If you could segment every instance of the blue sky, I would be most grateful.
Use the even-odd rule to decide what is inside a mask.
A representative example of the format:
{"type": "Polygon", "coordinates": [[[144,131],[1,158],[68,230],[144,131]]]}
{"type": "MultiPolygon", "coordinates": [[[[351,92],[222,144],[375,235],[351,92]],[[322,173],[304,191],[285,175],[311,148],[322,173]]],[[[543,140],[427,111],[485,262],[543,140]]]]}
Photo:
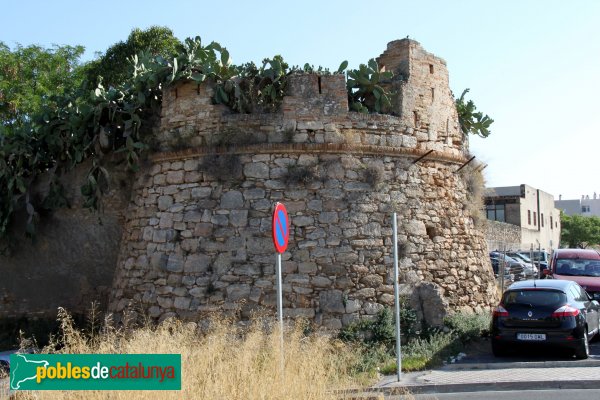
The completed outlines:
{"type": "Polygon", "coordinates": [[[467,87],[478,108],[495,119],[490,137],[486,139],[471,138],[471,150],[483,161],[490,165],[485,169],[488,186],[509,186],[526,183],[563,198],[578,198],[583,194],[600,193],[600,123],[598,119],[600,86],[600,1],[509,0],[499,1],[318,1],[306,0],[299,2],[271,1],[253,2],[232,0],[228,2],[178,1],[54,1],[5,2],[0,13],[0,39],[8,44],[80,44],[86,47],[86,59],[127,37],[133,27],[169,26],[179,38],[200,35],[205,42],[216,41],[227,47],[236,63],[259,60],[279,53],[291,64],[302,65],[306,62],[336,69],[342,60],[348,60],[352,67],[379,55],[390,41],[408,36],[419,41],[424,47],[447,61],[452,89],[457,96],[467,87]]]}

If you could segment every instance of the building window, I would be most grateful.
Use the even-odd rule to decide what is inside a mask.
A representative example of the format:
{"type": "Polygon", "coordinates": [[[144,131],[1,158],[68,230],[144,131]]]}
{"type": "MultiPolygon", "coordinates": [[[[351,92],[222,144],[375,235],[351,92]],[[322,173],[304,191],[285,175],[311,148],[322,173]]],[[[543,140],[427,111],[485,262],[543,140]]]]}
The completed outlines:
{"type": "Polygon", "coordinates": [[[537,226],[537,212],[534,211],[533,214],[533,225],[536,226],[537,226]]]}
{"type": "Polygon", "coordinates": [[[553,229],[554,227],[553,222],[553,218],[554,217],[550,216],[550,228],[553,229]]]}
{"type": "Polygon", "coordinates": [[[581,209],[582,211],[582,213],[590,212],[590,206],[588,205],[582,205],[581,209]]]}
{"type": "Polygon", "coordinates": [[[488,220],[492,220],[496,221],[505,222],[505,205],[503,204],[488,204],[490,205],[486,205],[486,215],[488,220]]]}
{"type": "Polygon", "coordinates": [[[527,214],[528,225],[531,225],[531,211],[529,210],[528,209],[527,214]]]}
{"type": "Polygon", "coordinates": [[[544,227],[544,217],[543,213],[540,213],[541,225],[541,227],[544,227]]]}

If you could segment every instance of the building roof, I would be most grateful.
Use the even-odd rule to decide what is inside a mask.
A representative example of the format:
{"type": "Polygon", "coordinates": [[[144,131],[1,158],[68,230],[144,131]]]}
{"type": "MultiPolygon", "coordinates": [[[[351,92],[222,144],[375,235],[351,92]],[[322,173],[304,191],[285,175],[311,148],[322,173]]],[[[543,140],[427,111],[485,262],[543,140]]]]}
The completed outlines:
{"type": "Polygon", "coordinates": [[[520,197],[522,192],[521,190],[521,186],[510,186],[508,187],[496,187],[486,188],[484,193],[485,197],[520,197]]]}

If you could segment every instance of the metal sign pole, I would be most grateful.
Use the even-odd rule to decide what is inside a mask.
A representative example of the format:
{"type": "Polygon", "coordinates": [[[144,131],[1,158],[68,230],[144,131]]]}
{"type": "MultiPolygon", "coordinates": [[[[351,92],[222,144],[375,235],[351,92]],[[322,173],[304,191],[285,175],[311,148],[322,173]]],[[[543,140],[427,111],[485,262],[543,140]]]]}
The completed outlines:
{"type": "Polygon", "coordinates": [[[394,265],[394,279],[395,309],[396,331],[396,341],[397,363],[397,381],[399,382],[401,378],[401,348],[400,325],[400,315],[399,292],[399,282],[398,259],[398,250],[397,227],[397,214],[393,212],[393,243],[394,265]]]}
{"type": "Polygon", "coordinates": [[[281,253],[277,253],[276,273],[277,275],[277,301],[278,319],[280,334],[281,369],[283,374],[284,368],[284,358],[283,335],[283,318],[282,295],[282,284],[281,261],[281,253]]]}
{"type": "Polygon", "coordinates": [[[272,224],[272,236],[274,245],[277,252],[276,265],[277,307],[278,320],[280,333],[281,372],[282,378],[284,373],[284,367],[283,316],[282,291],[282,279],[281,254],[287,249],[290,231],[289,226],[289,220],[286,208],[283,203],[276,203],[273,213],[272,224]]]}

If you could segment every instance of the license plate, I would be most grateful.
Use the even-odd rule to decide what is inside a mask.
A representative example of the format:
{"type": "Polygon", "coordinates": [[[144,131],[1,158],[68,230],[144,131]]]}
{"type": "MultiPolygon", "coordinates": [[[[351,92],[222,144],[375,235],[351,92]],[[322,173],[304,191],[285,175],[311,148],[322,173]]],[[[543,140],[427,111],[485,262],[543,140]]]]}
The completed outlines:
{"type": "Polygon", "coordinates": [[[541,334],[523,333],[519,333],[517,334],[517,338],[518,340],[531,341],[542,341],[546,340],[546,334],[541,334]]]}

